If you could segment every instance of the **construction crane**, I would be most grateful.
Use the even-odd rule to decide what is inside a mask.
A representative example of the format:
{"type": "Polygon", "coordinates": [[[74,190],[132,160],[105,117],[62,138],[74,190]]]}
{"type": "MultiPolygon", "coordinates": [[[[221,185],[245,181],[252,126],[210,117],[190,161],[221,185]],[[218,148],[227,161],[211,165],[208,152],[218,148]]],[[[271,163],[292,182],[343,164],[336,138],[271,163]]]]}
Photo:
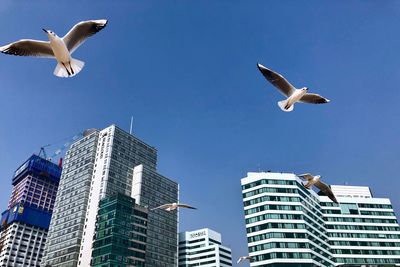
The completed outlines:
{"type": "Polygon", "coordinates": [[[45,147],[48,147],[52,145],[50,144],[46,145],[41,147],[39,152],[38,155],[38,156],[43,158],[46,159],[47,159],[47,154],[45,150],[45,147]]]}
{"type": "MultiPolygon", "coordinates": [[[[80,132],[72,136],[70,136],[54,142],[53,143],[42,146],[39,151],[38,156],[43,158],[49,161],[51,161],[60,154],[66,149],[68,148],[71,143],[81,137],[83,133],[80,132]],[[61,143],[62,142],[66,142],[61,146],[60,146],[56,149],[52,155],[48,156],[46,152],[45,148],[61,143]]],[[[59,164],[61,165],[61,159],[62,161],[61,157],[60,160],[59,164]]]]}

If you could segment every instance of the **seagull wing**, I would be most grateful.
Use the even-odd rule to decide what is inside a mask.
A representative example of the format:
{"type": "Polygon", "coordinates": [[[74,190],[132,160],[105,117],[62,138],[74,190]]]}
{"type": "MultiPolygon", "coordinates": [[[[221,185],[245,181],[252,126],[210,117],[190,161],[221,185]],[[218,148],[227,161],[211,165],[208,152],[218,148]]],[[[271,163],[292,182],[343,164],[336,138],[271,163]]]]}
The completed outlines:
{"type": "Polygon", "coordinates": [[[183,208],[196,209],[196,208],[186,204],[178,204],[177,206],[181,208],[183,208]]]}
{"type": "Polygon", "coordinates": [[[331,101],[317,94],[306,93],[300,100],[300,102],[306,103],[317,104],[322,104],[330,102],[331,101]]]}
{"type": "Polygon", "coordinates": [[[243,257],[240,257],[237,262],[237,264],[241,263],[243,261],[243,257]]]}
{"type": "Polygon", "coordinates": [[[4,46],[0,47],[0,52],[7,54],[19,56],[31,56],[49,58],[54,58],[54,54],[49,42],[36,40],[24,39],[4,46]]]}
{"type": "Polygon", "coordinates": [[[257,64],[258,69],[259,69],[263,76],[279,90],[284,96],[288,97],[292,95],[295,90],[295,88],[280,74],[271,70],[260,64],[257,64]]]}
{"type": "Polygon", "coordinates": [[[107,20],[103,19],[101,20],[96,20],[84,21],[80,22],[74,26],[73,27],[63,38],[64,42],[71,54],[89,37],[95,34],[101,30],[106,26],[107,22],[107,20]]]}
{"type": "Polygon", "coordinates": [[[168,208],[172,206],[171,204],[164,204],[155,208],[152,208],[151,210],[164,209],[168,208]]]}
{"type": "Polygon", "coordinates": [[[322,191],[327,196],[334,202],[338,204],[338,202],[331,189],[330,186],[320,181],[316,182],[318,183],[313,184],[322,191]]]}
{"type": "Polygon", "coordinates": [[[297,176],[301,178],[304,180],[310,181],[311,180],[315,177],[313,176],[309,173],[305,173],[307,174],[302,174],[297,176]]]}

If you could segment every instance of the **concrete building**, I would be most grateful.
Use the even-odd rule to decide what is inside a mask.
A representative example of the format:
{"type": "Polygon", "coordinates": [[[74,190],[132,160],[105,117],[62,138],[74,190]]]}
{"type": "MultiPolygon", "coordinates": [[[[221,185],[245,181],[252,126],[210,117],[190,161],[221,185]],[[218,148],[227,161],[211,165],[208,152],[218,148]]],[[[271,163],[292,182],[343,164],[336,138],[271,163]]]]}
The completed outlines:
{"type": "Polygon", "coordinates": [[[383,198],[374,198],[368,187],[348,186],[335,186],[331,187],[340,204],[335,204],[326,196],[320,195],[311,190],[305,189],[301,181],[296,175],[288,173],[248,173],[246,177],[241,180],[249,254],[252,258],[250,266],[337,266],[341,265],[352,266],[373,266],[400,263],[400,228],[389,199],[383,198]]]}
{"type": "Polygon", "coordinates": [[[13,187],[7,210],[2,213],[0,231],[0,267],[25,267],[32,266],[39,267],[42,258],[48,230],[57,192],[61,171],[61,167],[47,160],[33,154],[28,160],[17,169],[12,180],[13,187]]]}
{"type": "MultiPolygon", "coordinates": [[[[172,211],[168,212],[163,210],[158,209],[149,212],[149,221],[147,233],[146,266],[177,266],[178,226],[178,211],[172,211]]],[[[140,205],[154,208],[166,203],[177,203],[179,188],[177,183],[157,173],[144,165],[137,165],[133,171],[133,177],[132,196],[140,205]]]]}
{"type": "MultiPolygon", "coordinates": [[[[66,155],[64,167],[60,183],[60,189],[57,195],[56,205],[50,228],[48,241],[45,252],[46,256],[44,264],[48,264],[54,267],[86,267],[90,266],[92,252],[93,238],[95,234],[96,221],[100,200],[118,193],[134,197],[138,205],[153,207],[167,199],[178,202],[178,185],[169,179],[156,173],[157,150],[130,134],[115,126],[112,125],[102,130],[92,130],[85,133],[83,138],[72,144],[66,155]],[[140,199],[132,195],[137,192],[133,184],[134,168],[142,164],[146,170],[155,175],[158,179],[151,176],[143,176],[146,186],[154,188],[153,195],[146,195],[144,190],[139,191],[140,199]],[[168,188],[170,193],[169,198],[163,199],[164,195],[159,193],[156,188],[168,188]]],[[[177,237],[162,241],[166,243],[162,250],[153,253],[151,244],[163,240],[164,236],[153,233],[151,229],[155,229],[171,222],[161,221],[161,217],[156,217],[149,221],[148,230],[148,244],[146,251],[146,266],[173,266],[176,261],[177,247],[177,237]],[[162,258],[163,264],[158,260],[162,258]]],[[[177,213],[172,215],[177,224],[177,213]]]]}
{"type": "Polygon", "coordinates": [[[197,230],[188,232],[183,232],[179,234],[179,267],[190,267],[194,266],[215,267],[227,267],[232,265],[231,249],[222,245],[222,241],[221,234],[208,228],[207,228],[197,230]]]}

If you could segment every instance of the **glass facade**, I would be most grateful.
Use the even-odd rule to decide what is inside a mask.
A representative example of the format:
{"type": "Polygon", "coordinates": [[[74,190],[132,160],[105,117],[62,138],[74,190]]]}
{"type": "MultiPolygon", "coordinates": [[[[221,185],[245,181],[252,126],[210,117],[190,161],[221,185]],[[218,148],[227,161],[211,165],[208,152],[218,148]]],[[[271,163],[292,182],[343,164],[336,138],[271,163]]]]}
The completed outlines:
{"type": "Polygon", "coordinates": [[[55,267],[77,267],[79,253],[85,221],[85,216],[94,166],[98,136],[98,131],[93,132],[72,144],[65,157],[59,188],[56,199],[55,207],[51,221],[48,237],[46,244],[45,253],[41,266],[49,265],[55,267]]]}
{"type": "Polygon", "coordinates": [[[135,206],[135,200],[132,198],[123,194],[119,193],[102,199],[99,204],[99,209],[97,217],[95,239],[93,243],[92,258],[91,266],[98,267],[103,267],[114,266],[125,267],[132,266],[141,267],[145,266],[146,237],[148,217],[148,210],[139,206],[135,206]]]}
{"type": "Polygon", "coordinates": [[[250,266],[287,266],[299,264],[306,266],[336,266],[342,264],[350,264],[355,267],[365,264],[400,264],[400,228],[389,200],[385,199],[372,198],[372,195],[359,193],[365,188],[348,187],[348,193],[345,186],[339,189],[346,193],[346,197],[336,195],[340,204],[333,203],[328,197],[319,195],[312,191],[305,189],[300,179],[293,174],[281,173],[248,173],[248,176],[241,181],[249,254],[252,258],[250,266]],[[352,190],[358,193],[352,195],[352,190]]]}

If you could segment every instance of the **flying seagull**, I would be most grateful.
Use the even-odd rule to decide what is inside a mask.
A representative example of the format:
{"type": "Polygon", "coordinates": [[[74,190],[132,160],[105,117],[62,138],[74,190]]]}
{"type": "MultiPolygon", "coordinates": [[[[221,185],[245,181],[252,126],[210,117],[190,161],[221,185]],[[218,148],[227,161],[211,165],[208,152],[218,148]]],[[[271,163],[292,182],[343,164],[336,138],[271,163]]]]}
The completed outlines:
{"type": "Polygon", "coordinates": [[[245,261],[246,260],[247,260],[251,261],[252,257],[253,256],[242,256],[238,259],[237,264],[238,264],[245,261]]]}
{"type": "Polygon", "coordinates": [[[150,210],[162,209],[168,211],[172,211],[178,209],[176,208],[181,208],[196,209],[196,208],[186,204],[174,203],[168,203],[152,209],[150,210]]]}
{"type": "Polygon", "coordinates": [[[85,63],[71,57],[72,53],[89,37],[95,34],[104,28],[108,20],[102,19],[100,20],[92,20],[80,22],[71,28],[71,30],[62,38],[58,37],[53,31],[44,29],[43,30],[47,35],[50,41],[41,41],[37,40],[23,39],[7,45],[0,47],[0,52],[7,54],[19,56],[30,56],[48,58],[55,58],[58,63],[54,71],[54,75],[61,77],[70,77],[74,76],[81,71],[85,63]]]}
{"type": "Polygon", "coordinates": [[[306,174],[302,174],[297,176],[307,181],[307,183],[303,186],[307,189],[311,189],[311,188],[313,185],[320,189],[320,190],[334,202],[337,204],[338,204],[338,202],[329,185],[326,184],[320,181],[321,175],[313,176],[307,172],[306,174]]]}
{"type": "Polygon", "coordinates": [[[317,94],[307,93],[309,88],[305,87],[298,89],[293,86],[280,74],[269,69],[262,65],[258,63],[257,66],[260,71],[264,77],[278,89],[283,95],[287,97],[287,99],[278,102],[278,105],[283,111],[288,112],[292,111],[296,102],[308,103],[315,104],[323,104],[331,101],[317,94]]]}

